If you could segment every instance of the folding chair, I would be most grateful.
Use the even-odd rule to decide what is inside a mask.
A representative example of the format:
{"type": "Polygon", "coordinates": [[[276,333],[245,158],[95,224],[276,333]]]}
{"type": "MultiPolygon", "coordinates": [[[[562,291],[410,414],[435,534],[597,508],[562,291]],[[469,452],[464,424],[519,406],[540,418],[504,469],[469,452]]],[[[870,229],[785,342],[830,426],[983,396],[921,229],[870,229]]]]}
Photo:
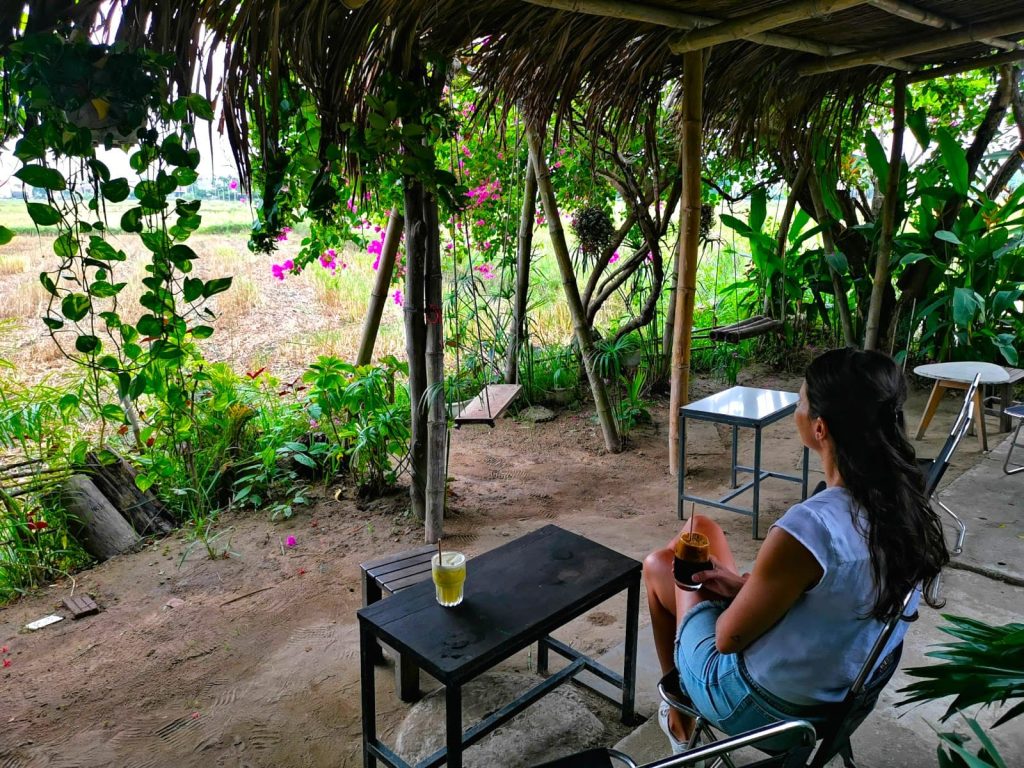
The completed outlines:
{"type": "Polygon", "coordinates": [[[1004,464],[1003,470],[1005,474],[1012,475],[1024,471],[1024,464],[1011,461],[1011,457],[1015,449],[1022,446],[1017,442],[1021,431],[1021,427],[1024,426],[1024,405],[1015,405],[1004,410],[1004,413],[1008,416],[1019,419],[1017,427],[1013,435],[1004,464]],[[1010,469],[1012,463],[1014,468],[1010,469]]]}
{"type": "MultiPolygon", "coordinates": [[[[836,755],[841,755],[846,768],[856,768],[849,738],[871,712],[879,695],[898,667],[902,646],[902,642],[879,663],[880,657],[900,622],[917,620],[917,613],[907,617],[906,611],[914,594],[913,590],[905,597],[900,613],[887,621],[844,699],[824,712],[826,720],[816,727],[804,720],[788,720],[717,740],[711,727],[680,688],[678,671],[673,670],[659,682],[659,693],[670,705],[694,719],[695,724],[688,751],[644,765],[638,768],[697,768],[702,765],[754,768],[821,768],[836,755]],[[752,746],[761,753],[749,761],[735,763],[733,752],[752,746]],[[780,742],[789,744],[780,749],[780,742]]],[[[613,757],[634,768],[635,763],[614,750],[597,749],[565,757],[534,768],[573,768],[584,765],[614,768],[613,757]],[[573,762],[586,754],[593,763],[573,762]]]]}
{"type": "Polygon", "coordinates": [[[970,428],[974,414],[975,402],[975,394],[980,384],[980,374],[975,377],[966,391],[963,404],[944,445],[935,459],[918,459],[918,464],[925,477],[925,491],[928,497],[955,520],[958,531],[956,542],[951,555],[961,555],[967,530],[966,525],[954,511],[941,501],[938,492],[938,486],[959,444],[970,428]]]}

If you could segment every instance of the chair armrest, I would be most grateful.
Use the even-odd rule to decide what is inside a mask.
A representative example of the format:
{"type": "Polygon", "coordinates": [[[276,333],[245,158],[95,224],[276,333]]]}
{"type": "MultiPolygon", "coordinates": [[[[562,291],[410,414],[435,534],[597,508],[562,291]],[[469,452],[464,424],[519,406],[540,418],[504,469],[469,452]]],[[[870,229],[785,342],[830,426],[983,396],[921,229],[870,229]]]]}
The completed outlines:
{"type": "Polygon", "coordinates": [[[814,728],[809,722],[802,720],[792,720],[769,725],[698,747],[683,754],[676,755],[646,764],[641,768],[692,768],[704,762],[746,747],[756,747],[764,741],[785,736],[791,737],[794,743],[789,752],[800,747],[806,748],[808,755],[816,742],[816,733],[814,728]]]}

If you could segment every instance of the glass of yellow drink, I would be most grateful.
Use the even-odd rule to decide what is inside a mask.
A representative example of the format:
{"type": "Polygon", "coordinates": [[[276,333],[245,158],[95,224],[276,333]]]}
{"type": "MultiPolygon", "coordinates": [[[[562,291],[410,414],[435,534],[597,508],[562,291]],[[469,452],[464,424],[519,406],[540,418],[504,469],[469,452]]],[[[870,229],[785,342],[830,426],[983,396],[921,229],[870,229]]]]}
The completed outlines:
{"type": "Polygon", "coordinates": [[[436,598],[438,603],[445,607],[453,607],[459,605],[463,599],[464,585],[466,577],[466,557],[462,552],[446,551],[439,555],[435,554],[432,559],[432,575],[436,590],[436,598]]]}

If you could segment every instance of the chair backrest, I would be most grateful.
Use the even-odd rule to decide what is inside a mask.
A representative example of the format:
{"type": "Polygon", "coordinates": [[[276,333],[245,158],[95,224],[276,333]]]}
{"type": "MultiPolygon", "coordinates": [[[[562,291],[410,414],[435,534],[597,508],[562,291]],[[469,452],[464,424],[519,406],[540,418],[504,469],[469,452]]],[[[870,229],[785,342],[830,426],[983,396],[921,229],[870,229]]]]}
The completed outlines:
{"type": "Polygon", "coordinates": [[[926,494],[930,497],[938,486],[960,442],[966,434],[974,417],[975,396],[980,384],[980,374],[978,374],[966,391],[964,401],[951,429],[946,441],[939,453],[934,460],[926,476],[925,486],[926,494]]]}
{"type": "Polygon", "coordinates": [[[898,613],[887,620],[853,683],[843,700],[835,709],[824,726],[819,726],[818,731],[822,741],[810,765],[814,768],[822,767],[847,745],[849,738],[872,711],[879,695],[896,670],[902,649],[902,643],[890,653],[891,659],[882,660],[881,656],[901,621],[914,621],[917,617],[916,612],[909,617],[906,612],[916,592],[916,588],[907,594],[898,613]],[[891,661],[886,666],[876,669],[879,661],[891,661]]]}

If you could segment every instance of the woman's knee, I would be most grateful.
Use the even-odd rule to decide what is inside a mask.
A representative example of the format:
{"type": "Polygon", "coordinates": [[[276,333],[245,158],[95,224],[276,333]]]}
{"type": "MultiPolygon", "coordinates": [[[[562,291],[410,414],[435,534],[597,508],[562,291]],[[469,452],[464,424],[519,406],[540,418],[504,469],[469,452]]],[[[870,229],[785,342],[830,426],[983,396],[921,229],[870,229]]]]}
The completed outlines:
{"type": "MultiPolygon", "coordinates": [[[[707,536],[711,533],[724,534],[719,524],[711,518],[702,514],[694,514],[692,525],[693,529],[705,534],[707,536]]],[[[686,528],[689,528],[690,524],[688,521],[686,528]]]]}
{"type": "Polygon", "coordinates": [[[671,572],[672,566],[672,559],[674,555],[671,549],[667,548],[664,548],[655,550],[647,555],[643,562],[643,574],[648,583],[653,583],[653,581],[662,576],[671,572]]]}

